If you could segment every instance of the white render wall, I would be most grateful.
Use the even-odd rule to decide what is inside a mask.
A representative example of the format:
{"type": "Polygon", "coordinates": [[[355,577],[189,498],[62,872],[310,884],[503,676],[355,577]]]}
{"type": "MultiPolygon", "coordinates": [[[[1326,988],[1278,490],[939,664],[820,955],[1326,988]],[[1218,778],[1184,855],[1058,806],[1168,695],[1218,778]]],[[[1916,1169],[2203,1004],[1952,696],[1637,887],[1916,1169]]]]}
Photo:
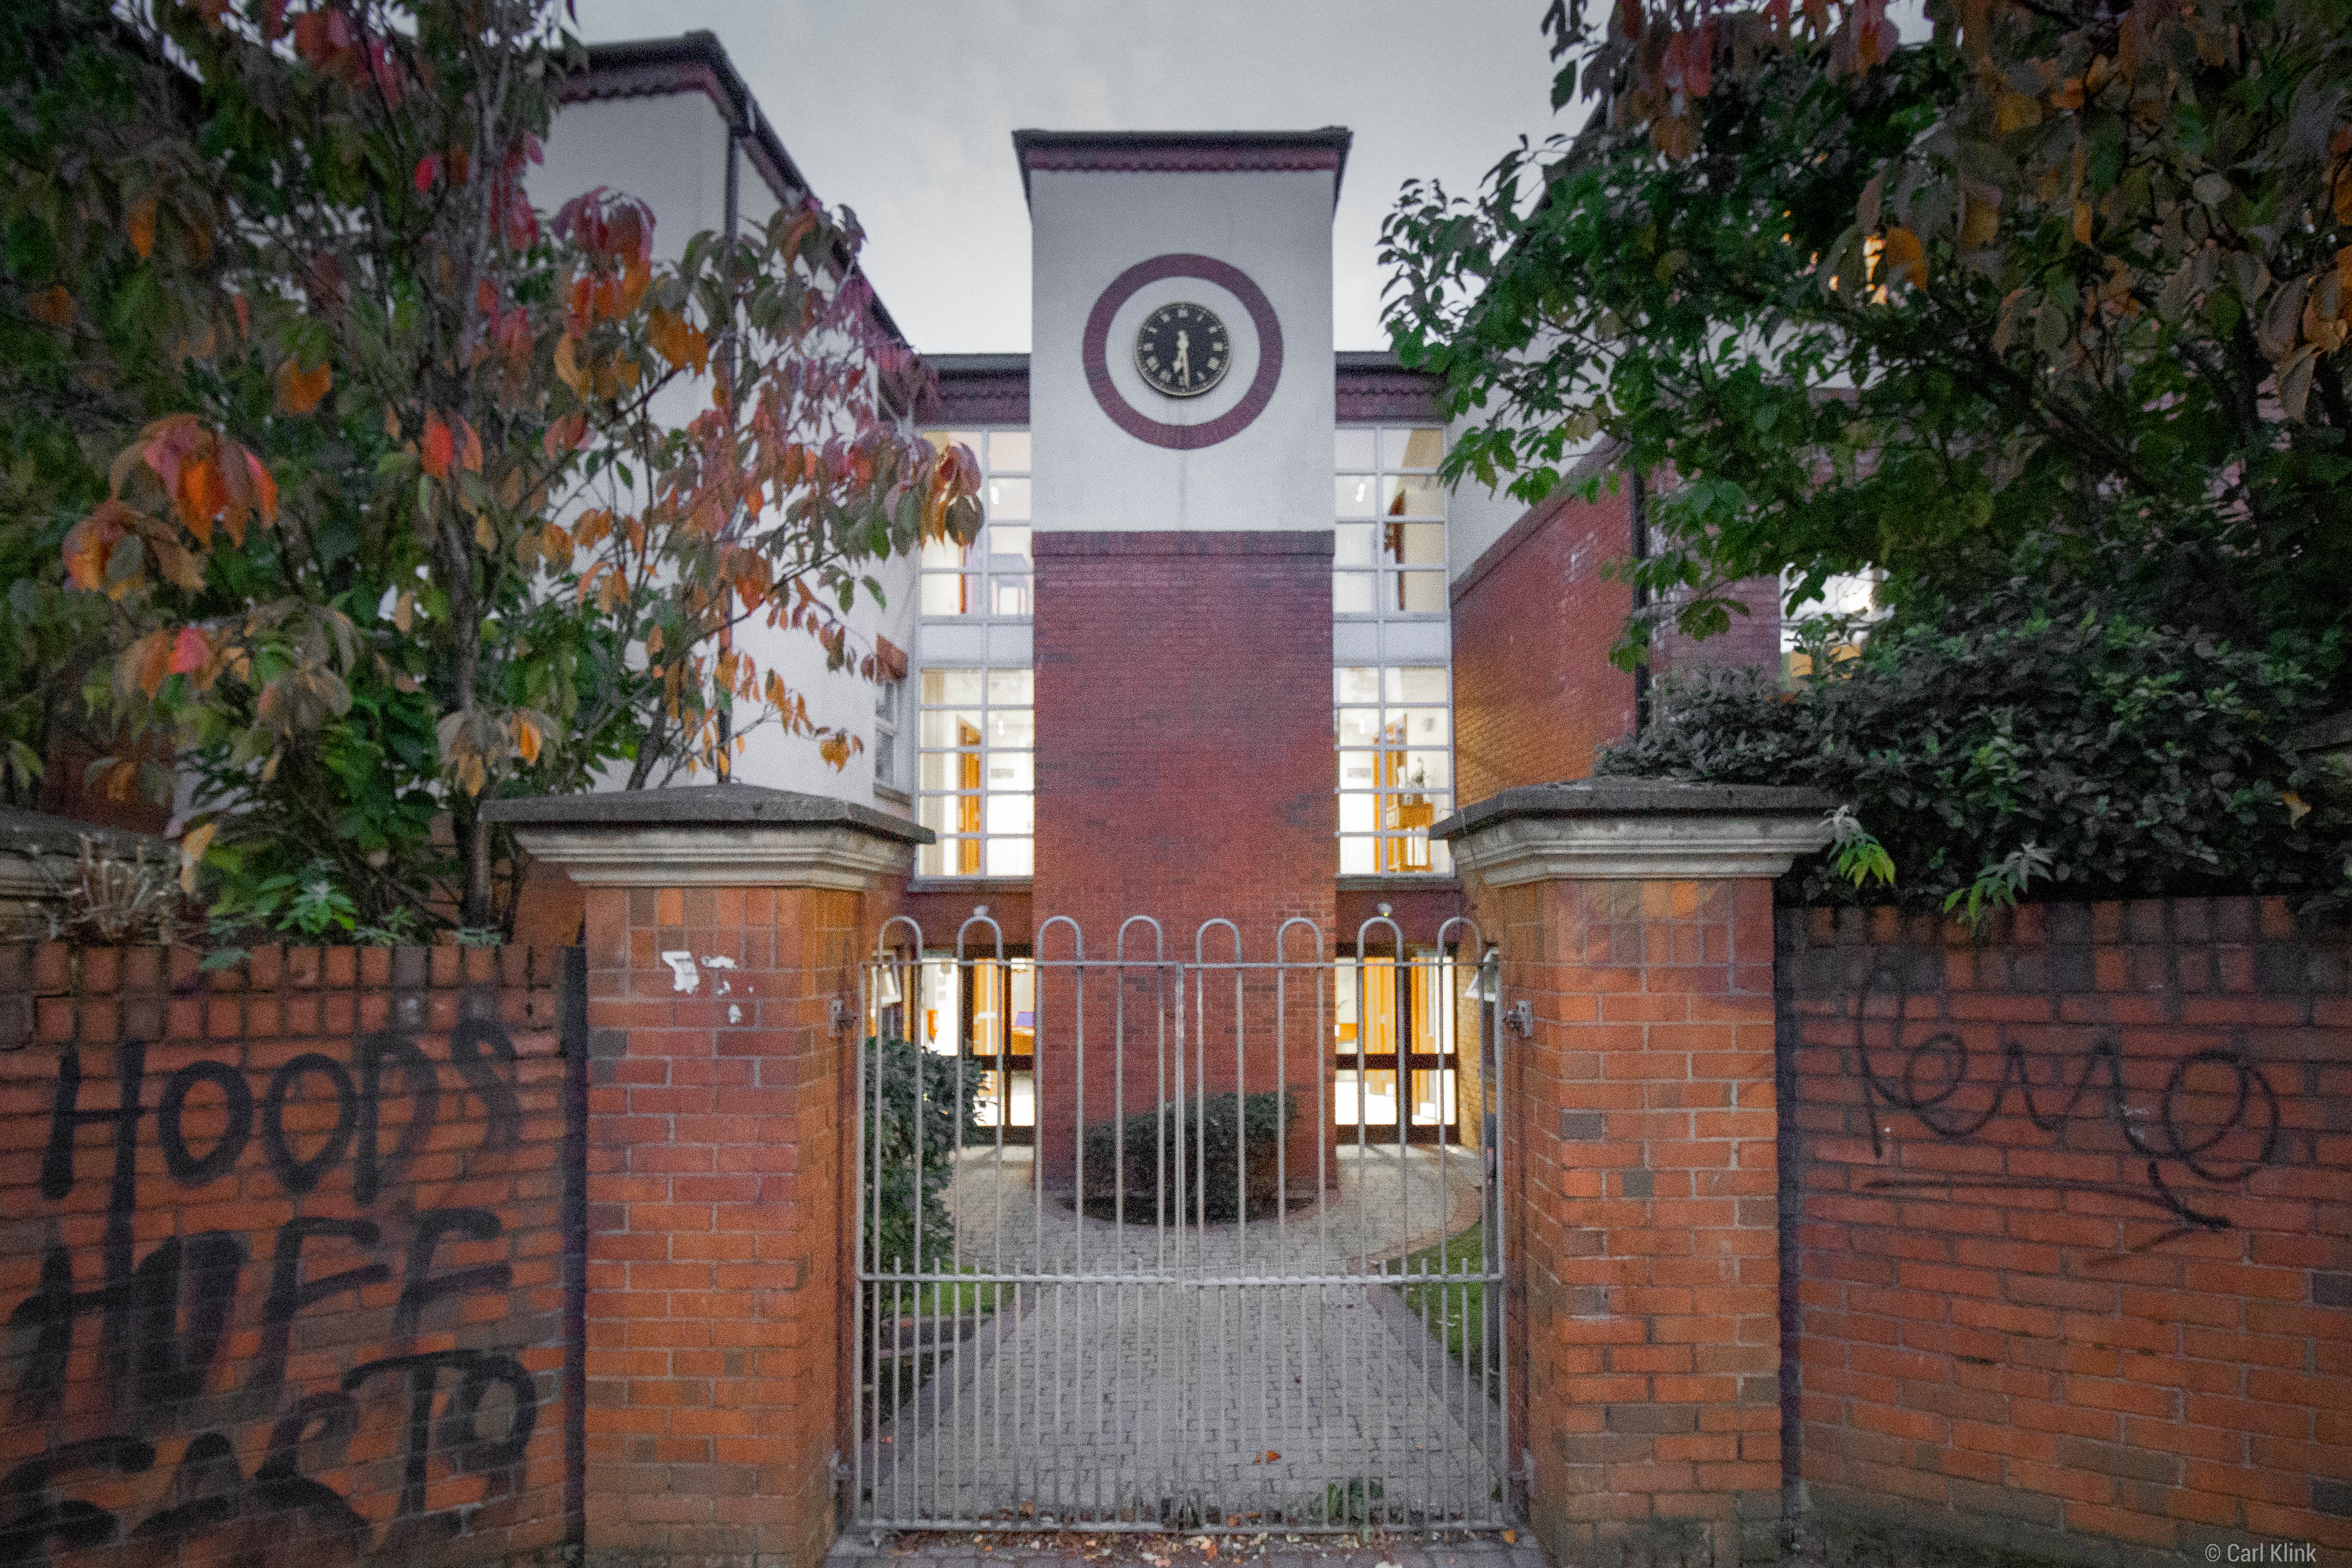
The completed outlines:
{"type": "MultiPolygon", "coordinates": [[[[1034,304],[1030,378],[1036,529],[1043,531],[1328,530],[1332,521],[1331,455],[1334,417],[1331,221],[1335,178],[1330,172],[1145,173],[1037,170],[1031,176],[1034,304]],[[1202,253],[1238,268],[1267,296],[1284,335],[1284,365],[1271,401],[1247,428],[1214,447],[1183,452],[1153,446],[1120,429],[1100,407],[1084,375],[1081,336],[1097,297],[1128,267],[1167,253],[1202,253]]],[[[1131,405],[1164,424],[1199,424],[1216,417],[1242,400],[1257,368],[1258,343],[1249,313],[1226,289],[1197,279],[1173,278],[1145,285],[1114,320],[1106,350],[1108,370],[1131,405]],[[1196,399],[1172,400],[1145,387],[1132,367],[1132,342],[1143,314],[1179,299],[1211,305],[1227,323],[1236,360],[1218,388],[1196,399]]]]}
{"type": "MultiPolygon", "coordinates": [[[[675,260],[694,233],[723,228],[728,133],[717,106],[699,89],[667,95],[577,103],[562,108],[547,140],[545,161],[530,180],[532,200],[549,214],[572,196],[599,186],[639,197],[655,214],[654,247],[658,260],[675,260]]],[[[733,776],[740,782],[839,798],[903,814],[901,802],[875,790],[873,759],[875,688],[851,671],[827,671],[824,649],[807,633],[753,622],[738,628],[736,647],[806,699],[808,716],[814,724],[847,730],[867,745],[838,773],[822,759],[814,741],[789,737],[773,720],[749,730],[733,776]]],[[[861,590],[856,608],[845,617],[856,654],[871,653],[878,635],[908,650],[914,642],[915,565],[912,557],[895,557],[867,567],[883,586],[887,606],[861,590]]],[[[746,155],[739,167],[739,226],[746,231],[765,222],[780,202],[746,155]]],[[[662,418],[683,424],[705,403],[709,383],[681,383],[666,392],[656,408],[662,418]]],[[[690,782],[713,782],[706,772],[690,782]]]]}

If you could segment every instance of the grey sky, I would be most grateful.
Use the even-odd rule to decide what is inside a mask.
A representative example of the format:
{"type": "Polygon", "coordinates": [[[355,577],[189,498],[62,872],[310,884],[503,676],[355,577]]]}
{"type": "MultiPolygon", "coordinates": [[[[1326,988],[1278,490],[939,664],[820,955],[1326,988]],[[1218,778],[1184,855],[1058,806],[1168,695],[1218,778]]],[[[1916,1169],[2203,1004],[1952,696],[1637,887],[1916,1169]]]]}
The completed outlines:
{"type": "Polygon", "coordinates": [[[1381,348],[1377,232],[1403,179],[1429,175],[1466,192],[1517,136],[1549,133],[1549,66],[1538,24],[1549,0],[577,0],[579,31],[591,42],[708,28],[719,36],[795,159],[825,202],[854,207],[868,230],[868,270],[883,298],[918,348],[932,353],[1025,350],[1029,345],[1029,228],[1009,139],[1013,129],[1296,129],[1339,123],[1356,132],[1334,228],[1337,346],[1381,348]]]}

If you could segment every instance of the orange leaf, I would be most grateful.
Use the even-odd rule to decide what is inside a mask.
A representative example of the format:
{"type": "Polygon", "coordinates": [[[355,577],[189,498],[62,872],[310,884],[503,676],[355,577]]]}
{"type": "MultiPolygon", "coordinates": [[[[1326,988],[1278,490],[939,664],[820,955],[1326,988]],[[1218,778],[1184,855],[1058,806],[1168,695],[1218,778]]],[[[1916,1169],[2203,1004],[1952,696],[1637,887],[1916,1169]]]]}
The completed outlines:
{"type": "Polygon", "coordinates": [[[1922,242],[1913,231],[1900,226],[1890,228],[1885,235],[1881,260],[1889,282],[1908,282],[1923,287],[1927,283],[1928,275],[1922,242]]]}
{"type": "Polygon", "coordinates": [[[480,438],[469,421],[460,418],[459,425],[464,436],[461,447],[463,466],[468,470],[479,474],[483,466],[483,449],[480,438]]]}
{"type": "Polygon", "coordinates": [[[264,523],[273,523],[278,509],[278,490],[273,478],[257,456],[249,451],[243,455],[254,492],[255,502],[264,523]]]}
{"type": "Polygon", "coordinates": [[[128,531],[132,511],[119,500],[108,499],[68,532],[61,549],[70,579],[77,587],[90,591],[103,591],[108,587],[107,568],[114,546],[128,531]]]}
{"type": "Polygon", "coordinates": [[[141,197],[131,205],[126,216],[126,225],[129,238],[137,255],[143,260],[152,255],[155,240],[157,204],[154,195],[150,194],[141,197]]]}
{"type": "Polygon", "coordinates": [[[541,747],[541,736],[537,727],[527,719],[516,718],[515,722],[517,749],[522,760],[528,765],[537,762],[541,747]]]}
{"type": "Polygon", "coordinates": [[[212,527],[228,503],[228,492],[209,452],[181,468],[176,497],[183,521],[202,544],[209,544],[212,527]]]}
{"type": "Polygon", "coordinates": [[[315,408],[331,384],[331,368],[324,363],[309,371],[300,370],[293,357],[280,364],[275,379],[276,402],[279,412],[295,416],[306,415],[315,408]]]}
{"type": "Polygon", "coordinates": [[[32,294],[26,302],[34,317],[48,325],[61,327],[70,324],[75,315],[74,297],[61,285],[54,285],[48,289],[32,294]]]}
{"type": "Polygon", "coordinates": [[[451,432],[436,412],[428,411],[422,446],[422,460],[426,472],[436,479],[446,479],[455,454],[455,440],[451,432]]]}
{"type": "Polygon", "coordinates": [[[170,674],[174,637],[171,632],[158,630],[139,639],[125,649],[118,668],[148,697],[153,698],[170,674]]]}

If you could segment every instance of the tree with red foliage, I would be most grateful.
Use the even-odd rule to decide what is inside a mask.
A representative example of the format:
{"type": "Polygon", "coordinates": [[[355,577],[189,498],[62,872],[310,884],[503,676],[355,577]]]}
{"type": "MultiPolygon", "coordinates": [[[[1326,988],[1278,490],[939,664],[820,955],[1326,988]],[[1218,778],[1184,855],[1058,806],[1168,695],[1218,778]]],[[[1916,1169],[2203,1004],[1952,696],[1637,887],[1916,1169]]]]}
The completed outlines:
{"type": "Polygon", "coordinates": [[[644,205],[601,190],[542,217],[524,190],[563,72],[579,56],[547,0],[210,0],[158,5],[145,43],[190,65],[194,169],[221,191],[216,261],[179,289],[212,310],[210,336],[188,342],[174,400],[112,462],[104,495],[62,544],[73,583],[110,602],[119,649],[106,697],[126,716],[168,731],[198,810],[187,845],[228,914],[267,925],[495,931],[512,920],[513,852],[477,815],[486,795],[657,782],[681,764],[722,773],[748,721],[772,715],[843,763],[856,739],[811,725],[802,696],[734,647],[731,629],[752,616],[809,630],[838,666],[856,660],[841,623],[875,559],[978,528],[977,468],[968,451],[934,451],[907,425],[921,366],[877,331],[854,224],[807,202],[735,240],[697,236],[675,265],[656,265],[644,205]],[[674,386],[706,406],[681,425],[658,417],[674,386]]]}

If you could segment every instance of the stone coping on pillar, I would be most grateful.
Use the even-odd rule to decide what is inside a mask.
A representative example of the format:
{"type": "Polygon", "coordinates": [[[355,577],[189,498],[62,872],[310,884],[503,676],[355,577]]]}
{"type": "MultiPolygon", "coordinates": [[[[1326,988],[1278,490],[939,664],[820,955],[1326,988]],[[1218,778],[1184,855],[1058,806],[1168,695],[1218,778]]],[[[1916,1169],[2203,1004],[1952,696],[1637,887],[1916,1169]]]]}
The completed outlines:
{"type": "Polygon", "coordinates": [[[914,846],[935,841],[929,829],[863,805],[827,797],[731,782],[719,784],[497,800],[483,806],[483,820],[512,826],[521,847],[535,858],[565,870],[577,884],[592,887],[784,886],[863,890],[879,877],[908,872],[914,846]]]}
{"type": "Polygon", "coordinates": [[[1822,850],[1832,838],[1828,816],[1837,804],[1825,793],[1805,787],[1729,784],[1640,778],[1606,778],[1512,788],[1466,806],[1432,826],[1431,837],[1449,841],[1459,873],[1496,888],[1555,879],[1676,880],[1780,877],[1800,858],[1822,850]]]}

